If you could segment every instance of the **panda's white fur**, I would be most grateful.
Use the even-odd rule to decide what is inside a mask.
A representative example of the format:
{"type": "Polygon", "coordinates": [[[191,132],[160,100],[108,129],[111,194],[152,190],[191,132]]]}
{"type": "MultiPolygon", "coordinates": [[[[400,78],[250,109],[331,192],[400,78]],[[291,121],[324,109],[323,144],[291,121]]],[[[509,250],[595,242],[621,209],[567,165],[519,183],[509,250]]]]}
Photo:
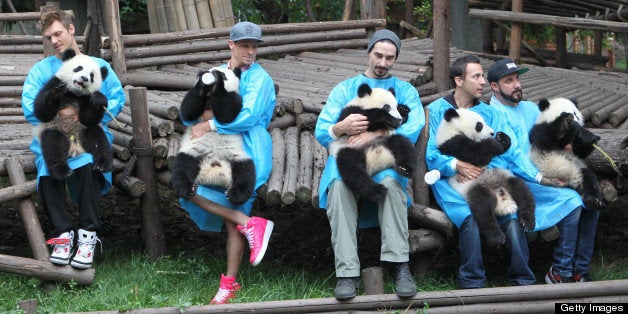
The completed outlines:
{"type": "MultiPolygon", "coordinates": [[[[409,178],[418,166],[418,153],[409,139],[401,135],[395,134],[389,136],[377,138],[369,142],[359,145],[348,145],[348,140],[350,136],[345,134],[330,144],[330,154],[336,157],[337,164],[340,175],[347,186],[360,197],[363,197],[372,201],[379,201],[386,196],[387,190],[384,186],[374,181],[371,176],[385,169],[391,168],[409,178]]],[[[387,90],[380,88],[371,88],[366,84],[361,84],[358,88],[357,97],[348,102],[339,114],[338,121],[341,121],[351,114],[360,114],[365,116],[369,122],[367,131],[373,131],[383,129],[396,129],[406,120],[410,109],[406,106],[398,104],[393,90],[387,90]],[[400,110],[404,112],[403,116],[400,110]]]]}
{"type": "MultiPolygon", "coordinates": [[[[492,168],[494,169],[485,169],[481,175],[472,181],[459,182],[458,177],[458,173],[448,179],[450,186],[460,194],[466,197],[468,190],[474,185],[478,185],[486,186],[495,196],[497,200],[497,205],[495,208],[495,215],[502,216],[517,212],[517,205],[509,193],[504,187],[504,181],[513,176],[508,170],[492,168]]],[[[494,131],[477,112],[462,108],[457,110],[460,117],[449,121],[443,120],[439,126],[436,135],[436,140],[437,146],[441,145],[455,136],[461,134],[475,142],[493,138],[494,131]],[[478,132],[478,124],[482,126],[478,132]]]]}
{"type": "Polygon", "coordinates": [[[542,111],[537,118],[536,124],[546,123],[550,123],[554,121],[560,114],[564,112],[571,113],[574,117],[574,121],[578,123],[579,125],[584,126],[584,119],[581,113],[574,103],[570,100],[565,98],[559,97],[560,98],[555,98],[548,101],[550,105],[547,109],[542,111]]]}
{"type": "Polygon", "coordinates": [[[38,93],[34,103],[34,114],[42,122],[33,130],[41,143],[42,151],[51,176],[58,179],[68,176],[71,172],[65,160],[59,160],[59,156],[73,157],[89,151],[94,157],[94,170],[106,172],[112,170],[113,157],[108,140],[100,124],[108,104],[106,97],[100,91],[104,80],[108,74],[107,68],[99,65],[97,61],[89,56],[77,53],[71,48],[62,53],[62,64],[55,74],[38,93]],[[61,116],[61,114],[67,115],[72,112],[76,113],[78,118],[71,116],[61,116]]]}
{"type": "MultiPolygon", "coordinates": [[[[191,139],[193,125],[190,125],[184,133],[180,148],[174,163],[171,184],[180,196],[189,199],[196,193],[196,185],[205,185],[223,187],[230,202],[239,205],[248,200],[253,193],[256,178],[253,161],[244,148],[244,142],[241,134],[223,134],[211,131],[198,138],[191,139]]],[[[242,107],[242,99],[239,94],[239,68],[233,71],[223,67],[216,67],[209,70],[200,72],[197,83],[186,95],[181,106],[181,112],[189,115],[189,119],[198,119],[204,110],[212,109],[215,120],[221,123],[229,123],[236,119],[242,107]]]]}
{"type": "Polygon", "coordinates": [[[459,173],[447,179],[450,186],[465,198],[478,225],[482,234],[486,236],[489,245],[499,245],[505,243],[505,236],[494,217],[517,213],[524,228],[531,230],[535,227],[534,214],[535,206],[533,196],[523,181],[513,176],[508,170],[495,168],[486,168],[492,158],[505,152],[510,146],[510,138],[504,133],[495,131],[486,124],[482,116],[468,109],[448,109],[445,114],[436,132],[436,144],[442,154],[455,157],[459,162],[464,161],[485,169],[476,179],[459,182],[459,173]]]}

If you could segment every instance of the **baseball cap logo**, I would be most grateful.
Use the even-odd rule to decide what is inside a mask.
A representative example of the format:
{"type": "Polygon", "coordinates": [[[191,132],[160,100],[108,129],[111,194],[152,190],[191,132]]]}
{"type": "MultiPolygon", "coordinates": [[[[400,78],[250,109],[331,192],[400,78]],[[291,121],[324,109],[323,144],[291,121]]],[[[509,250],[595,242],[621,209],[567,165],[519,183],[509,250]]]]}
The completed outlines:
{"type": "Polygon", "coordinates": [[[508,69],[517,69],[517,65],[514,63],[507,63],[506,65],[508,69]]]}
{"type": "Polygon", "coordinates": [[[254,30],[252,25],[246,25],[244,28],[244,32],[249,35],[252,35],[253,34],[253,30],[254,30]]]}

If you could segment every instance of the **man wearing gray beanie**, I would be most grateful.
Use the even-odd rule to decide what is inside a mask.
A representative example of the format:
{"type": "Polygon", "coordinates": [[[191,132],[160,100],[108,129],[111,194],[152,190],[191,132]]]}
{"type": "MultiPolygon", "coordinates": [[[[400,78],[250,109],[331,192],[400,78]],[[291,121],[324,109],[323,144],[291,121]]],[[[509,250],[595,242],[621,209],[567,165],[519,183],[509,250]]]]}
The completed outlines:
{"type": "MultiPolygon", "coordinates": [[[[417,294],[417,287],[409,269],[409,253],[407,209],[412,203],[406,191],[408,180],[393,169],[386,169],[374,175],[372,179],[388,188],[384,200],[377,203],[365,199],[361,199],[348,188],[339,175],[335,156],[329,155],[319,187],[319,206],[326,210],[331,229],[332,247],[334,252],[336,276],[338,280],[334,293],[337,300],[347,300],[356,297],[360,282],[360,265],[357,247],[357,228],[381,226],[381,247],[380,260],[390,267],[397,294],[400,298],[408,298],[417,294]]],[[[367,47],[368,65],[365,72],[344,80],[332,89],[325,105],[319,115],[315,131],[316,139],[327,149],[335,140],[346,140],[349,145],[362,145],[393,134],[399,134],[407,137],[414,144],[425,123],[425,116],[417,90],[410,84],[390,74],[390,70],[397,59],[401,46],[401,41],[395,33],[385,29],[374,32],[367,47]],[[358,96],[358,87],[366,83],[372,88],[393,89],[397,103],[407,105],[410,109],[407,121],[396,129],[380,129],[368,131],[369,122],[366,116],[359,114],[352,114],[338,122],[340,112],[350,101],[358,96]]]]}

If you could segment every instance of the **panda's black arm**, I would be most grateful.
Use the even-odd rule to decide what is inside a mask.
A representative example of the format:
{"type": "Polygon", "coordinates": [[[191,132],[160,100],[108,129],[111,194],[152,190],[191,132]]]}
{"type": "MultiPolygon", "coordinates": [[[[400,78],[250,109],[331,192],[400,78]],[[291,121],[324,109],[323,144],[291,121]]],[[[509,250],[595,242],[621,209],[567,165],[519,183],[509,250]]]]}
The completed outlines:
{"type": "Polygon", "coordinates": [[[206,97],[207,92],[205,86],[200,79],[199,79],[193,88],[188,91],[185,95],[182,101],[180,109],[181,117],[184,121],[193,121],[197,119],[202,115],[206,108],[207,96],[206,97]]]}
{"type": "Polygon", "coordinates": [[[61,106],[62,100],[65,93],[68,92],[66,85],[61,82],[58,78],[53,76],[44,86],[39,92],[34,103],[34,114],[40,121],[45,122],[51,121],[56,115],[61,106]]]}
{"type": "Polygon", "coordinates": [[[79,113],[79,120],[83,125],[88,126],[98,125],[101,121],[104,116],[108,102],[106,96],[100,92],[96,91],[90,96],[82,96],[78,99],[79,113]]]}
{"type": "Polygon", "coordinates": [[[488,165],[492,159],[492,158],[501,154],[505,151],[504,146],[495,139],[493,138],[487,139],[477,142],[470,139],[463,135],[456,135],[456,136],[442,144],[438,147],[442,154],[451,156],[456,158],[459,160],[470,163],[476,166],[481,167],[488,165]]]}
{"type": "Polygon", "coordinates": [[[600,139],[600,137],[584,127],[576,123],[574,124],[575,132],[573,142],[573,153],[577,156],[582,159],[586,159],[593,149],[593,144],[597,143],[600,139]]]}
{"type": "Polygon", "coordinates": [[[242,97],[238,93],[232,92],[227,94],[223,97],[219,97],[215,99],[212,98],[210,101],[213,112],[214,119],[223,124],[230,123],[236,119],[240,112],[243,106],[242,103],[242,97]]]}

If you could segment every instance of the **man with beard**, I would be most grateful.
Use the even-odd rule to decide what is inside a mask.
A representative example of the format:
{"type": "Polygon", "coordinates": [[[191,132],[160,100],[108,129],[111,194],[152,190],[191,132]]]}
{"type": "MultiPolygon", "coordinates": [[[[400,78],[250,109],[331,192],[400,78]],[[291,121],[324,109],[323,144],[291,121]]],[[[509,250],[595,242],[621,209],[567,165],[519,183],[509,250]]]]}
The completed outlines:
{"type": "Polygon", "coordinates": [[[510,59],[506,58],[495,62],[488,70],[488,78],[493,94],[490,102],[491,106],[503,111],[514,134],[509,134],[514,145],[519,147],[520,158],[525,161],[518,169],[512,171],[516,174],[525,173],[536,173],[537,182],[525,181],[535,197],[536,209],[536,230],[543,230],[556,225],[559,231],[553,254],[553,261],[544,280],[549,284],[571,282],[582,282],[591,280],[588,274],[589,263],[593,252],[594,237],[600,211],[584,209],[581,198],[575,190],[568,188],[563,188],[565,181],[561,178],[544,178],[530,161],[527,155],[530,149],[528,136],[540,112],[537,105],[532,102],[523,100],[523,94],[519,76],[527,72],[529,68],[520,68],[510,59]]]}
{"type": "MultiPolygon", "coordinates": [[[[341,179],[334,156],[330,154],[321,179],[319,198],[320,207],[325,209],[330,223],[331,230],[332,246],[335,256],[336,275],[338,279],[334,294],[338,300],[347,300],[356,296],[360,281],[360,263],[358,255],[357,228],[373,227],[379,225],[381,229],[381,247],[380,260],[391,266],[396,294],[401,298],[408,298],[417,294],[417,287],[408,267],[409,253],[407,210],[412,203],[406,191],[408,180],[393,169],[386,169],[374,175],[373,179],[387,187],[388,191],[384,200],[376,203],[358,198],[341,179]]],[[[411,84],[396,77],[389,72],[400,53],[401,41],[395,33],[383,28],[372,35],[367,47],[368,66],[364,72],[342,81],[332,89],[318,119],[315,131],[316,138],[324,147],[344,136],[348,136],[348,145],[360,145],[378,138],[400,133],[414,143],[425,123],[424,113],[417,90],[411,84]],[[346,104],[358,95],[358,87],[365,83],[372,88],[394,89],[397,102],[406,105],[411,109],[408,120],[396,129],[381,129],[368,131],[368,118],[361,114],[352,114],[341,121],[337,121],[341,112],[346,104]]]]}

